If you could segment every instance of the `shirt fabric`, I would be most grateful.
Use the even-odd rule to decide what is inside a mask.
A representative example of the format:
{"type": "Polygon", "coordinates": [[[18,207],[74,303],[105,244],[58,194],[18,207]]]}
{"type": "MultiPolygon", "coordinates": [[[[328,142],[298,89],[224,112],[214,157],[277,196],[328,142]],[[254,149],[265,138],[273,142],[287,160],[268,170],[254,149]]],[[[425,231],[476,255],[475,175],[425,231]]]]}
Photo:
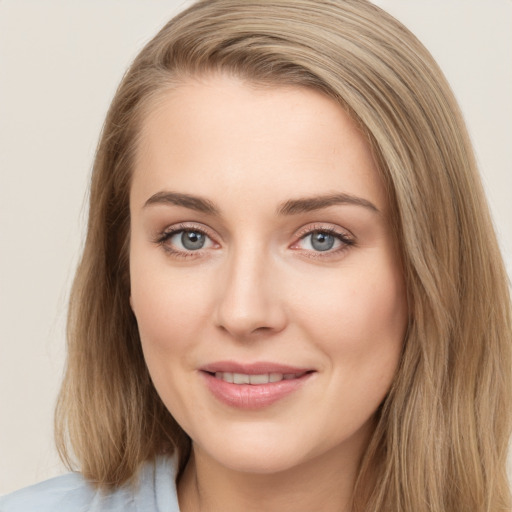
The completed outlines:
{"type": "Polygon", "coordinates": [[[175,485],[176,467],[176,459],[169,457],[159,457],[154,461],[148,462],[141,469],[137,484],[133,487],[126,485],[114,490],[105,492],[96,489],[78,473],[69,473],[20,490],[0,498],[0,512],[179,512],[177,494],[175,485]]]}

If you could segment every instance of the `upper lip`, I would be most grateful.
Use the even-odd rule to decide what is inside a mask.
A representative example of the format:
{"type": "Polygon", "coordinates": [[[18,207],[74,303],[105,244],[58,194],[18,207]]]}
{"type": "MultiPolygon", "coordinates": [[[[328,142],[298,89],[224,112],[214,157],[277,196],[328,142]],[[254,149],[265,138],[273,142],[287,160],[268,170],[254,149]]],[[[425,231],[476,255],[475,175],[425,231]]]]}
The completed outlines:
{"type": "Polygon", "coordinates": [[[232,361],[219,361],[217,362],[213,362],[200,367],[201,371],[212,373],[221,372],[227,372],[251,375],[256,375],[270,373],[295,374],[300,374],[314,370],[312,368],[292,366],[273,362],[265,362],[243,363],[232,361]]]}

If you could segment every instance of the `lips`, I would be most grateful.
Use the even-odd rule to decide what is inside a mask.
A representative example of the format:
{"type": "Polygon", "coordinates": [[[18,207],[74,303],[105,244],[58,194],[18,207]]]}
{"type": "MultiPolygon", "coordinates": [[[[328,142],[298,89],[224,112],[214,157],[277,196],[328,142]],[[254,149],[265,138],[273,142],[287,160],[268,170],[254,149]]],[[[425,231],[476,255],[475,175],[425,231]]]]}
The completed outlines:
{"type": "Polygon", "coordinates": [[[206,365],[200,368],[200,372],[210,392],[221,402],[231,407],[246,409],[258,409],[269,406],[282,399],[299,391],[315,372],[311,369],[295,367],[265,362],[246,364],[242,364],[230,361],[224,361],[206,365]]]}

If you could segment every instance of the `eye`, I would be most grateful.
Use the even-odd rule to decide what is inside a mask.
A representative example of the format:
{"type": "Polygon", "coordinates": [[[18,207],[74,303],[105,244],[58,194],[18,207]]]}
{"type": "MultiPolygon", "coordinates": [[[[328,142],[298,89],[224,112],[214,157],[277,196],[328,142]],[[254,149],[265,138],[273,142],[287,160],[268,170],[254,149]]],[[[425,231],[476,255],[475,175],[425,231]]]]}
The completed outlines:
{"type": "Polygon", "coordinates": [[[158,235],[154,242],[161,246],[165,251],[171,255],[177,257],[187,257],[200,254],[203,250],[211,248],[216,245],[212,239],[206,232],[206,230],[195,226],[188,226],[178,225],[180,226],[170,227],[158,235]]]}
{"type": "Polygon", "coordinates": [[[325,256],[340,252],[355,244],[354,238],[348,234],[331,227],[328,228],[324,227],[320,228],[312,227],[304,229],[299,235],[299,239],[292,247],[292,249],[297,249],[314,253],[326,253],[325,256]]]}
{"type": "Polygon", "coordinates": [[[338,246],[341,242],[332,234],[320,231],[315,231],[301,239],[310,247],[305,247],[308,249],[312,249],[316,251],[326,251],[330,250],[334,247],[337,242],[338,246]]]}
{"type": "Polygon", "coordinates": [[[211,241],[205,233],[198,231],[194,230],[183,230],[174,233],[169,239],[170,243],[181,250],[194,251],[205,248],[211,241]]]}

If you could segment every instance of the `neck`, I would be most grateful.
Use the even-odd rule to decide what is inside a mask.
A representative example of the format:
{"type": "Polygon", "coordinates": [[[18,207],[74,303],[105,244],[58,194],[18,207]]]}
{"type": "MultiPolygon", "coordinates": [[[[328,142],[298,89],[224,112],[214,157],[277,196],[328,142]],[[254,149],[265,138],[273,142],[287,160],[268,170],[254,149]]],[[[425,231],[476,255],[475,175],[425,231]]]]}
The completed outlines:
{"type": "Polygon", "coordinates": [[[351,508],[352,492],[359,465],[361,450],[356,453],[344,453],[341,447],[321,456],[306,461],[294,467],[277,473],[263,474],[246,473],[227,468],[211,458],[204,451],[193,446],[192,454],[178,486],[180,508],[181,512],[238,512],[242,510],[249,512],[259,512],[263,510],[270,512],[309,512],[313,510],[321,510],[325,512],[349,512],[351,508]]]}

